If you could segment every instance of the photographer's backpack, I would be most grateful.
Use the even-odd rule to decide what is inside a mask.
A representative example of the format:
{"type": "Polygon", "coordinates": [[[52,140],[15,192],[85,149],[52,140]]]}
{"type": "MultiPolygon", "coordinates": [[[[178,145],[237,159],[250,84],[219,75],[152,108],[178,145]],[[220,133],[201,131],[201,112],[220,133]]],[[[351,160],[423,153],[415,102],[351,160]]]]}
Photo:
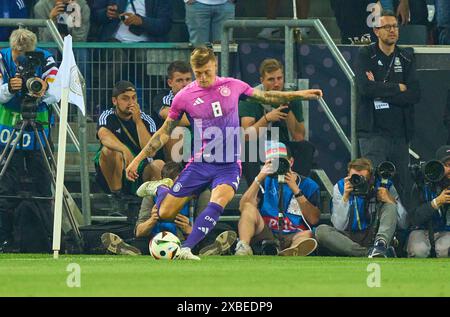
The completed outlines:
{"type": "Polygon", "coordinates": [[[32,200],[23,200],[17,207],[15,210],[14,225],[14,240],[18,249],[22,253],[49,253],[52,249],[52,242],[53,220],[51,203],[47,202],[32,200]]]}

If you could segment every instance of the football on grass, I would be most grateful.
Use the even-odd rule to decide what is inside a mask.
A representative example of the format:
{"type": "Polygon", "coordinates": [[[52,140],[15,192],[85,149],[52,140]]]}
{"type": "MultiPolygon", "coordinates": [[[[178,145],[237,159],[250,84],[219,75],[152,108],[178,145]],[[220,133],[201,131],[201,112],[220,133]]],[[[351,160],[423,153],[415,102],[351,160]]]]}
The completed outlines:
{"type": "Polygon", "coordinates": [[[166,231],[162,231],[153,237],[149,244],[150,253],[152,257],[158,260],[163,259],[169,260],[174,259],[180,250],[181,246],[181,242],[180,242],[179,238],[170,232],[166,231]]]}

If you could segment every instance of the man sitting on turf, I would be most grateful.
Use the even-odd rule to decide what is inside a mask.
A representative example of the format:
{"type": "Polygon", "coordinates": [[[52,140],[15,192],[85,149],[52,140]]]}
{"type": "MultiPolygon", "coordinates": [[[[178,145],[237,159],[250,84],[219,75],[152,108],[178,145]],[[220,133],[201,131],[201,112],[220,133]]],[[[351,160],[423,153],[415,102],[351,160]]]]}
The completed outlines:
{"type": "MultiPolygon", "coordinates": [[[[181,211],[173,221],[160,221],[157,212],[157,208],[168,193],[173,184],[182,170],[182,165],[174,162],[168,162],[164,166],[161,172],[163,179],[158,181],[150,181],[143,184],[138,189],[136,194],[143,198],[138,218],[135,229],[135,239],[125,242],[118,236],[112,233],[106,233],[102,235],[102,242],[106,249],[115,254],[132,255],[149,254],[149,250],[148,246],[151,239],[157,234],[162,231],[169,231],[179,237],[182,242],[192,231],[192,219],[189,210],[190,202],[187,202],[181,211]]],[[[198,245],[200,255],[225,255],[235,241],[237,237],[236,233],[226,226],[222,226],[216,230],[211,231],[206,239],[202,243],[198,245]]],[[[200,195],[197,201],[197,209],[201,211],[206,207],[211,194],[209,190],[205,190],[200,195]]]]}
{"type": "Polygon", "coordinates": [[[128,182],[123,173],[126,167],[149,141],[156,128],[153,119],[141,111],[137,99],[136,88],[131,82],[125,81],[118,81],[112,91],[112,102],[114,106],[110,109],[105,111],[100,115],[97,126],[97,136],[100,141],[100,147],[94,159],[96,171],[97,182],[105,192],[130,194],[134,194],[137,188],[143,181],[160,179],[160,173],[164,162],[160,160],[145,160],[139,165],[139,169],[141,176],[137,182],[128,182]]]}
{"type": "Polygon", "coordinates": [[[259,174],[240,200],[240,209],[241,215],[238,226],[239,232],[239,241],[236,247],[235,255],[252,255],[254,249],[261,245],[262,254],[267,255],[296,256],[306,256],[316,249],[317,243],[313,236],[310,225],[317,225],[320,219],[319,203],[320,199],[320,188],[311,178],[301,176],[291,170],[294,160],[289,151],[283,143],[271,142],[266,152],[266,163],[259,174]],[[284,178],[285,182],[282,186],[283,208],[279,210],[279,182],[284,178]],[[275,170],[276,162],[282,168],[282,160],[289,162],[287,166],[288,170],[285,176],[279,169],[275,170]],[[281,174],[281,178],[276,174],[279,170],[281,174]],[[282,227],[278,227],[281,219],[282,227]]]}

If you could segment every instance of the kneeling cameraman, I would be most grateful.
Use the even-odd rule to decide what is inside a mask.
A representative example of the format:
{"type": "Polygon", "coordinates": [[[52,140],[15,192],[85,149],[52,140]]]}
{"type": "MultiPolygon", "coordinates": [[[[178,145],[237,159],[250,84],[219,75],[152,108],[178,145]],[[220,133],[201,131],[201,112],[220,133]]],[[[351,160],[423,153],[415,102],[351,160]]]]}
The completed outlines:
{"type": "MultiPolygon", "coordinates": [[[[0,50],[0,151],[4,150],[8,141],[12,137],[16,138],[18,134],[12,136],[13,129],[24,118],[38,123],[48,138],[50,129],[48,105],[58,101],[56,97],[48,94],[48,84],[53,82],[58,71],[55,61],[49,52],[36,48],[37,40],[35,33],[25,29],[17,29],[10,35],[10,48],[0,50]]],[[[20,187],[20,176],[25,170],[27,175],[32,177],[33,193],[42,196],[51,196],[51,176],[39,149],[39,142],[28,125],[25,130],[7,167],[3,176],[0,180],[0,196],[15,196],[25,189],[20,187]]],[[[22,200],[2,197],[0,201],[0,252],[11,250],[13,239],[13,212],[22,200]]],[[[5,159],[0,166],[5,167],[5,159]]]]}
{"type": "Polygon", "coordinates": [[[398,193],[389,178],[385,176],[381,181],[375,178],[371,161],[365,158],[359,158],[348,163],[348,176],[338,182],[334,187],[331,221],[334,227],[323,225],[318,226],[316,233],[316,238],[321,249],[323,248],[335,255],[361,257],[365,256],[371,257],[395,257],[395,252],[390,245],[398,223],[400,227],[406,227],[406,212],[399,200],[398,193]]]}
{"type": "Polygon", "coordinates": [[[439,161],[430,161],[424,167],[424,175],[418,180],[416,176],[416,185],[412,193],[411,201],[415,208],[411,208],[411,221],[413,226],[413,230],[409,236],[407,249],[409,257],[425,258],[431,255],[438,257],[448,257],[450,248],[450,226],[447,225],[447,213],[450,202],[450,146],[441,146],[436,153],[436,159],[439,161]]]}

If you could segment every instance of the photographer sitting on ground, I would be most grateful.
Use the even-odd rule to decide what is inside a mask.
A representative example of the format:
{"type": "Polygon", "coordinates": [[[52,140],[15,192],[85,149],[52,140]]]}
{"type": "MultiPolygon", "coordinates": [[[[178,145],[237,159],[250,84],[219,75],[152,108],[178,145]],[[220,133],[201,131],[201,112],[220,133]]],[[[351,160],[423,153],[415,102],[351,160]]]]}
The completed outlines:
{"type": "Polygon", "coordinates": [[[320,198],[320,188],[311,178],[301,176],[291,170],[294,160],[284,143],[272,142],[266,153],[267,161],[259,174],[243,196],[240,202],[241,217],[238,224],[239,236],[239,241],[236,247],[235,255],[252,255],[261,243],[262,254],[270,255],[295,256],[305,256],[316,250],[317,242],[312,238],[313,234],[310,225],[314,226],[319,222],[320,216],[319,202],[320,198]],[[282,184],[283,210],[281,241],[277,241],[274,236],[280,233],[279,222],[279,188],[277,174],[284,174],[286,184],[282,184]],[[279,159],[279,167],[276,172],[273,165],[274,159],[279,159]],[[283,167],[283,160],[288,162],[286,170],[280,171],[283,167]],[[262,195],[259,197],[260,189],[262,195]]]}
{"type": "MultiPolygon", "coordinates": [[[[433,251],[437,257],[448,257],[450,248],[450,226],[447,225],[447,218],[450,201],[450,146],[441,146],[436,153],[436,159],[440,162],[439,175],[425,184],[418,182],[413,191],[411,197],[411,202],[415,208],[411,208],[411,221],[414,229],[410,234],[407,249],[409,257],[414,257],[423,258],[428,257],[433,251]]],[[[425,177],[430,175],[426,173],[425,177]]]]}
{"type": "MultiPolygon", "coordinates": [[[[36,112],[35,121],[41,123],[47,137],[49,137],[50,128],[49,124],[50,118],[48,105],[58,102],[57,98],[48,92],[48,86],[53,82],[58,71],[55,61],[49,52],[36,48],[37,38],[35,34],[25,29],[17,29],[10,35],[10,47],[0,50],[0,135],[0,151],[2,151],[10,137],[14,128],[22,119],[22,114],[26,112],[30,116],[36,112]]],[[[51,196],[51,178],[44,160],[39,149],[39,143],[28,126],[0,182],[0,195],[15,196],[23,189],[20,185],[20,173],[26,172],[27,176],[31,176],[34,187],[32,191],[39,196],[51,196]]],[[[17,248],[23,250],[20,245],[13,246],[13,212],[22,200],[0,198],[0,252],[5,252],[17,248]]],[[[15,234],[19,234],[18,230],[14,230],[15,234]]],[[[2,167],[6,164],[2,162],[2,167]]]]}
{"type": "Polygon", "coordinates": [[[383,188],[375,179],[371,161],[365,158],[359,158],[348,163],[348,176],[338,182],[334,187],[331,221],[334,227],[323,225],[318,226],[316,233],[316,238],[321,249],[323,248],[338,256],[373,257],[382,257],[395,256],[395,252],[390,245],[398,223],[400,227],[406,227],[406,212],[399,200],[398,193],[390,180],[383,188]],[[360,186],[355,186],[357,182],[360,186]]]}

